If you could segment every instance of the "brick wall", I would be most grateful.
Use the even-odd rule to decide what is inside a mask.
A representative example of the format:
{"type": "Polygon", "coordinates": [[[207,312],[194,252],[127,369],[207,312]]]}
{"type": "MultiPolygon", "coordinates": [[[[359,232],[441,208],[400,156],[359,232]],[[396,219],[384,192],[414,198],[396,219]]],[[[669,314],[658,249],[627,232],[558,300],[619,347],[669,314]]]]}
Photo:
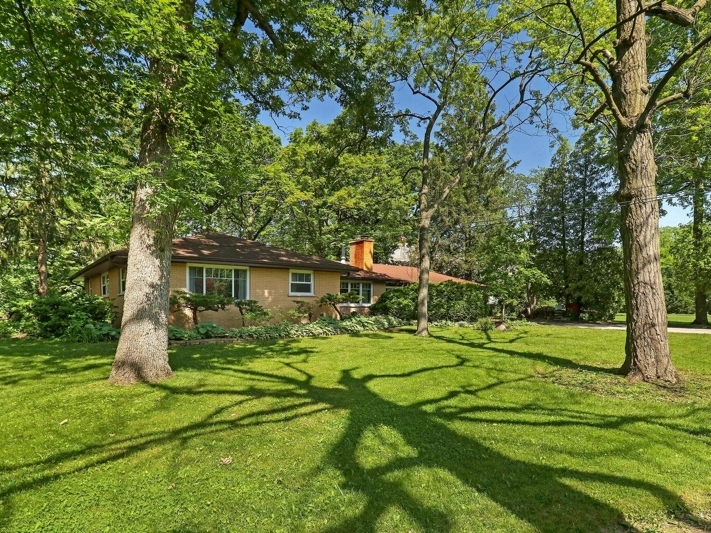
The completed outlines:
{"type": "MultiPolygon", "coordinates": [[[[286,269],[251,267],[249,273],[249,297],[278,315],[273,321],[280,321],[285,317],[288,310],[296,307],[294,300],[316,301],[319,297],[327,293],[338,293],[340,289],[340,273],[336,272],[314,271],[314,288],[315,296],[289,296],[290,271],[286,269]]],[[[241,318],[237,308],[231,307],[224,311],[199,313],[200,322],[213,322],[225,328],[241,327],[241,318]]],[[[118,294],[119,282],[119,268],[114,267],[109,270],[109,299],[113,300],[118,309],[117,325],[120,324],[123,305],[123,296],[118,294]]],[[[187,290],[187,265],[183,263],[173,263],[171,268],[170,285],[172,290],[187,290]]],[[[189,327],[193,324],[190,312],[171,311],[170,323],[178,327],[189,327]]],[[[91,287],[91,295],[101,295],[100,274],[85,281],[85,288],[91,287]]],[[[330,307],[314,307],[313,314],[316,319],[322,313],[329,316],[336,315],[330,307]]],[[[377,284],[374,284],[374,294],[382,294],[384,287],[378,292],[377,284]]]]}

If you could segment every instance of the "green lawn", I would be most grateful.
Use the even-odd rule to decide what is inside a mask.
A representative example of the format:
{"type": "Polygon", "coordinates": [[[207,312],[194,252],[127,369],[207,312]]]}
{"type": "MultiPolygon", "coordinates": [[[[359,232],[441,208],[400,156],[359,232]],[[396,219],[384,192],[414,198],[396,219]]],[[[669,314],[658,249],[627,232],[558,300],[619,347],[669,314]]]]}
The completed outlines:
{"type": "Polygon", "coordinates": [[[408,332],[382,333],[280,342],[180,347],[170,353],[176,377],[156,385],[117,387],[106,382],[114,346],[2,340],[0,352],[0,531],[6,531],[345,532],[576,531],[708,531],[711,527],[711,356],[707,336],[671,334],[675,363],[688,379],[683,386],[667,388],[643,384],[629,385],[612,371],[622,362],[624,331],[549,327],[486,334],[468,329],[433,330],[433,338],[416,338],[408,332]]]}
{"type": "MultiPolygon", "coordinates": [[[[669,327],[676,327],[699,328],[705,328],[705,326],[698,326],[691,323],[695,320],[695,315],[691,314],[672,314],[674,313],[666,315],[668,316],[668,323],[669,327]]],[[[626,313],[618,313],[615,317],[615,322],[623,323],[624,324],[626,320],[626,313]]]]}

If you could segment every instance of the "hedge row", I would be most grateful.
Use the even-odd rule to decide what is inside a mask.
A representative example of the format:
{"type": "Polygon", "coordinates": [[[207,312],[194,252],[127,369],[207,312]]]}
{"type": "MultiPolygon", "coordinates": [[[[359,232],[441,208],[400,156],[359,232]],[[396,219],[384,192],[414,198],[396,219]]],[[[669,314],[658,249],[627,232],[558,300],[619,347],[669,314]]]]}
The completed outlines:
{"type": "Polygon", "coordinates": [[[221,337],[249,340],[270,340],[312,337],[318,337],[374,331],[403,326],[406,322],[395,317],[387,316],[368,316],[356,315],[339,321],[329,317],[322,318],[314,322],[303,324],[297,324],[285,322],[271,325],[225,329],[215,324],[209,323],[199,324],[196,328],[188,330],[174,327],[169,327],[169,336],[171,340],[194,340],[221,337]]]}
{"type": "MultiPolygon", "coordinates": [[[[473,284],[449,282],[429,284],[428,317],[430,322],[443,321],[472,323],[487,315],[486,295],[482,286],[473,284]]],[[[418,283],[387,290],[371,308],[371,312],[396,317],[403,320],[414,320],[417,316],[417,299],[418,283]]]]}

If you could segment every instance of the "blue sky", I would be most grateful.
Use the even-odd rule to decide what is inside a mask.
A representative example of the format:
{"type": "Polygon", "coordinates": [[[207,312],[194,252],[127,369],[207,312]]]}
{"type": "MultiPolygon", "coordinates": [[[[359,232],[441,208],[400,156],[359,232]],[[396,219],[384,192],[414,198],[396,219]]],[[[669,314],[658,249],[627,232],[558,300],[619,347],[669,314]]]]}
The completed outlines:
{"type": "MultiPolygon", "coordinates": [[[[543,167],[548,165],[555,150],[551,145],[551,136],[533,126],[525,126],[522,130],[512,133],[509,138],[508,151],[512,158],[520,161],[517,170],[525,174],[534,168],[543,167]]],[[[258,118],[261,122],[272,127],[276,133],[282,137],[282,143],[287,144],[289,135],[297,128],[304,128],[308,124],[314,121],[325,123],[331,122],[340,112],[340,106],[332,100],[312,101],[308,109],[300,113],[300,119],[289,119],[285,117],[273,117],[263,112],[258,118]]],[[[669,205],[665,203],[664,208],[668,213],[660,220],[660,226],[675,226],[689,221],[689,215],[683,208],[669,205]]],[[[577,137],[572,129],[561,120],[557,125],[561,134],[572,139],[577,137]]],[[[415,105],[407,103],[414,109],[415,105]]]]}

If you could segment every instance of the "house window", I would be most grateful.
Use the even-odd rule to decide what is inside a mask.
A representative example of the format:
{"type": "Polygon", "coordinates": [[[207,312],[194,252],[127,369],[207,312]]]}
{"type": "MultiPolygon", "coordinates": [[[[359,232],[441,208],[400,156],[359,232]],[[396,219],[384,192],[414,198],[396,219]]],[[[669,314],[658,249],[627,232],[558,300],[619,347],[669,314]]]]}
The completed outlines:
{"type": "Polygon", "coordinates": [[[312,271],[296,271],[292,270],[290,273],[289,296],[314,296],[314,275],[312,271]]]}
{"type": "Polygon", "coordinates": [[[124,294],[126,286],[126,269],[124,268],[120,268],[119,271],[119,294],[124,294]]]}
{"type": "Polygon", "coordinates": [[[340,291],[342,295],[353,291],[361,297],[360,304],[368,304],[372,303],[372,283],[356,282],[345,282],[341,282],[340,291]]]}
{"type": "Polygon", "coordinates": [[[101,275],[101,296],[104,297],[108,297],[109,295],[109,276],[108,272],[101,275]]]}
{"type": "Polygon", "coordinates": [[[188,266],[188,291],[202,294],[215,293],[240,299],[248,299],[248,269],[244,268],[230,268],[199,266],[188,266]]]}

